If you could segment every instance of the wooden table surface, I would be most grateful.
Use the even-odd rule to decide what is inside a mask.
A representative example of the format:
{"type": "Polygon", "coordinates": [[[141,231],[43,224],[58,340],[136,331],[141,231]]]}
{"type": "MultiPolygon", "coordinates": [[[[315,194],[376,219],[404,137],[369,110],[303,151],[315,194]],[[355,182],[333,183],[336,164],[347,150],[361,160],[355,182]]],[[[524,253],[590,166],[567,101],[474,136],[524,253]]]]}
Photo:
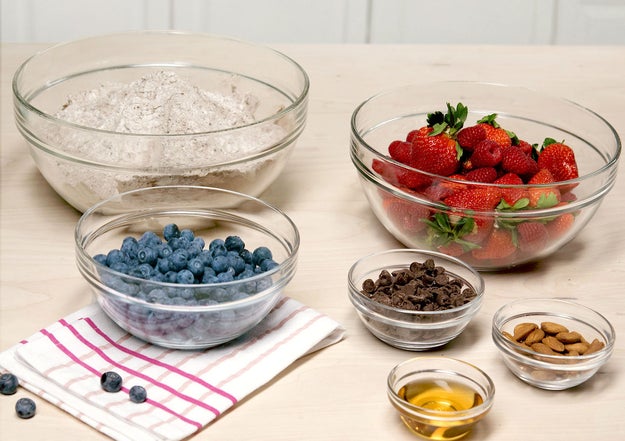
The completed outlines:
{"type": "MultiPolygon", "coordinates": [[[[286,293],[341,322],[347,331],[344,341],[300,360],[193,438],[200,440],[414,440],[395,414],[384,393],[387,374],[396,363],[420,354],[395,349],[377,340],[362,326],[347,297],[346,274],[352,263],[364,254],[401,246],[380,225],[368,207],[349,157],[349,120],[354,107],[365,98],[392,85],[447,79],[481,80],[526,86],[569,98],[601,114],[625,137],[625,46],[583,47],[557,46],[491,46],[283,45],[275,47],[296,59],[309,72],[311,83],[308,124],[285,171],[261,198],[282,208],[298,225],[302,238],[298,270],[286,293]]],[[[621,440],[625,431],[625,247],[625,183],[621,175],[594,218],[575,240],[546,260],[523,270],[484,274],[487,289],[482,309],[463,334],[447,346],[431,352],[463,359],[479,366],[491,376],[497,389],[493,410],[466,440],[621,440]],[[616,328],[617,340],[613,356],[592,380],[579,387],[559,392],[539,390],[520,381],[506,369],[491,340],[490,329],[493,312],[508,301],[529,296],[570,297],[603,313],[616,328]]],[[[94,300],[74,263],[73,228],[80,215],[57,196],[37,170],[13,121],[11,79],[18,65],[45,45],[4,44],[1,53],[1,108],[0,351],[94,300]]],[[[38,413],[32,420],[19,420],[13,410],[16,397],[32,395],[22,388],[15,397],[0,396],[0,440],[98,440],[105,436],[37,397],[38,413]]]]}

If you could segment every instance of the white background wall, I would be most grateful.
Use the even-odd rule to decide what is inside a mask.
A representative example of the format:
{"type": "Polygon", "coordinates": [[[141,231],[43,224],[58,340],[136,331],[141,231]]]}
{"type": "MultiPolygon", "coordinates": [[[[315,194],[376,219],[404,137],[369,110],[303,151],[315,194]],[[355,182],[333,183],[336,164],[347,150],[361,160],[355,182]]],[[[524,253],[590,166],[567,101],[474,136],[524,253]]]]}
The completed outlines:
{"type": "Polygon", "coordinates": [[[52,42],[69,40],[96,34],[139,29],[173,29],[223,34],[266,43],[472,43],[495,44],[625,44],[625,0],[341,0],[0,0],[1,40],[5,42],[52,42]]]}

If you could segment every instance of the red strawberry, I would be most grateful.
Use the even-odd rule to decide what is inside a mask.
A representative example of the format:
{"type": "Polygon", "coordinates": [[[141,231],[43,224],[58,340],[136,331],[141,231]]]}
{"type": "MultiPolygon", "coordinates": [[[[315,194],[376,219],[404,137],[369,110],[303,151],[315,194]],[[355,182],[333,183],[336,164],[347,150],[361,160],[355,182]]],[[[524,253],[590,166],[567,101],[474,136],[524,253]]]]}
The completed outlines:
{"type": "Polygon", "coordinates": [[[404,171],[398,166],[382,160],[374,159],[372,162],[372,169],[382,177],[386,181],[392,185],[399,185],[399,177],[404,171]]]}
{"type": "Polygon", "coordinates": [[[573,224],[575,219],[574,215],[570,213],[567,213],[560,215],[551,221],[546,224],[546,228],[548,232],[550,237],[556,239],[562,236],[569,231],[573,224]]]}
{"type": "Polygon", "coordinates": [[[422,139],[426,137],[432,131],[432,127],[424,126],[420,128],[409,132],[406,137],[406,141],[414,144],[415,143],[417,139],[422,139]]]}
{"type": "Polygon", "coordinates": [[[481,123],[486,131],[486,139],[488,139],[497,142],[503,149],[512,145],[512,140],[507,131],[499,126],[496,127],[488,123],[481,123]]]}
{"type": "Polygon", "coordinates": [[[548,169],[543,168],[536,173],[528,182],[529,188],[528,187],[529,207],[536,208],[548,208],[557,205],[561,199],[560,191],[555,187],[544,186],[544,184],[550,184],[555,182],[555,179],[548,169]],[[537,187],[533,187],[533,185],[541,185],[537,187]]]}
{"type": "Polygon", "coordinates": [[[486,131],[483,126],[479,125],[475,125],[461,129],[457,134],[457,140],[461,147],[468,151],[472,151],[478,143],[486,138],[486,131]]]}
{"type": "Polygon", "coordinates": [[[455,108],[448,103],[446,114],[439,111],[427,114],[427,136],[422,136],[426,130],[420,129],[411,139],[414,146],[413,162],[412,166],[417,169],[444,176],[448,176],[455,173],[459,166],[459,159],[462,154],[462,149],[455,140],[455,135],[462,127],[469,110],[459,102],[455,108]]]}
{"type": "Polygon", "coordinates": [[[481,245],[489,236],[493,228],[494,224],[494,219],[491,217],[484,217],[476,216],[473,218],[474,222],[474,228],[470,233],[463,236],[463,240],[470,242],[474,244],[481,245]]]}
{"type": "Polygon", "coordinates": [[[525,253],[533,255],[543,250],[547,244],[549,235],[546,227],[543,223],[537,222],[523,222],[517,226],[517,238],[519,249],[525,253]]]}
{"type": "Polygon", "coordinates": [[[474,148],[470,159],[473,167],[479,168],[480,167],[495,167],[501,162],[503,149],[497,142],[489,139],[485,139],[477,144],[474,148]]]}
{"type": "MultiPolygon", "coordinates": [[[[435,180],[432,184],[425,189],[423,193],[427,198],[433,201],[441,201],[455,192],[466,188],[466,185],[460,183],[452,182],[448,180],[435,180]]],[[[455,174],[448,177],[456,180],[466,181],[465,176],[457,174],[455,174]]]]}
{"type": "Polygon", "coordinates": [[[428,225],[421,220],[428,218],[430,214],[429,210],[424,206],[392,196],[384,200],[383,204],[387,214],[395,226],[404,234],[413,234],[425,229],[428,225]]]}
{"type": "Polygon", "coordinates": [[[466,252],[465,248],[459,243],[455,242],[451,242],[447,244],[439,246],[437,250],[442,253],[454,257],[460,256],[466,252]]]}
{"type": "Polygon", "coordinates": [[[406,165],[410,165],[412,161],[413,151],[413,147],[412,143],[403,141],[396,140],[391,142],[388,148],[388,151],[391,158],[406,165]]]}
{"type": "Polygon", "coordinates": [[[487,187],[473,187],[462,190],[455,193],[445,199],[444,203],[450,207],[481,211],[493,210],[499,203],[501,199],[501,194],[498,188],[489,186],[487,187]]]}
{"type": "Polygon", "coordinates": [[[540,152],[537,161],[539,168],[545,168],[549,170],[556,181],[563,181],[577,178],[579,176],[577,164],[573,150],[565,144],[554,142],[548,143],[552,140],[545,140],[545,146],[540,152]]]}
{"type": "MultiPolygon", "coordinates": [[[[523,188],[517,188],[512,187],[508,188],[502,188],[501,191],[503,201],[511,208],[523,208],[529,203],[528,194],[523,188]]],[[[523,180],[517,175],[513,173],[507,173],[494,181],[495,184],[516,186],[524,184],[523,180]]]]}
{"type": "Polygon", "coordinates": [[[506,258],[512,255],[516,250],[510,231],[502,229],[493,229],[487,241],[482,248],[472,250],[472,256],[478,260],[498,260],[506,258]]]}
{"type": "Polygon", "coordinates": [[[478,168],[471,171],[465,174],[465,178],[469,181],[475,182],[490,183],[494,182],[497,178],[497,170],[492,167],[481,167],[483,168],[478,168]]]}
{"type": "Polygon", "coordinates": [[[529,143],[528,142],[523,140],[519,140],[517,145],[526,155],[531,157],[534,151],[534,146],[533,146],[529,143]]]}
{"type": "Polygon", "coordinates": [[[455,140],[450,137],[447,133],[441,133],[434,136],[430,135],[424,138],[418,137],[414,139],[414,153],[412,166],[416,168],[427,172],[444,176],[448,176],[455,173],[459,166],[459,156],[455,140]]]}
{"type": "Polygon", "coordinates": [[[431,184],[431,178],[417,171],[409,170],[401,170],[397,175],[397,183],[396,185],[405,187],[409,189],[417,191],[421,190],[431,184]]]}
{"type": "Polygon", "coordinates": [[[516,146],[510,146],[504,149],[503,148],[501,165],[504,171],[516,174],[522,177],[527,176],[531,176],[537,172],[539,168],[535,161],[531,158],[524,154],[520,148],[516,146]]]}

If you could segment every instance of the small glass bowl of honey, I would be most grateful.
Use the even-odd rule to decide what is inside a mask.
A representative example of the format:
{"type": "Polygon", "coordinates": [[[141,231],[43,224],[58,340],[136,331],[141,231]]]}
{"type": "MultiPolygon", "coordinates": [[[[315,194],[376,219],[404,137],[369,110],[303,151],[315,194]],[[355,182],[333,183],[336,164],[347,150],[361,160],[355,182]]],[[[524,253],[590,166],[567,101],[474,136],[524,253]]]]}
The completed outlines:
{"type": "Polygon", "coordinates": [[[403,423],[414,433],[428,440],[449,441],[460,439],[469,433],[473,428],[488,412],[492,406],[495,392],[494,384],[487,374],[472,364],[452,358],[439,356],[427,356],[409,359],[395,366],[388,375],[387,390],[389,400],[399,413],[403,423]]]}

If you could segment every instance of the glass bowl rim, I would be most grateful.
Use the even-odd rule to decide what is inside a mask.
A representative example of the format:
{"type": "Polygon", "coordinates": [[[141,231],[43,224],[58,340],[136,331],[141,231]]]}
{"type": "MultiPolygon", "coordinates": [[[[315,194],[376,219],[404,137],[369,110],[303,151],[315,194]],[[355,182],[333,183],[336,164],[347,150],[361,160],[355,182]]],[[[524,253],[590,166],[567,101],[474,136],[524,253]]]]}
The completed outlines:
{"type": "MultiPolygon", "coordinates": [[[[352,264],[348,271],[348,291],[350,299],[354,304],[355,299],[361,299],[365,305],[365,310],[368,314],[385,321],[406,325],[406,321],[399,319],[393,319],[371,309],[372,305],[387,313],[401,314],[407,317],[420,315],[425,316],[440,316],[447,314],[458,313],[459,315],[448,321],[454,322],[466,316],[466,312],[476,306],[479,306],[484,296],[485,288],[485,282],[483,277],[476,269],[459,259],[439,252],[412,248],[395,248],[371,253],[361,257],[352,264]],[[372,300],[363,295],[355,283],[354,271],[358,265],[372,258],[395,254],[399,253],[417,253],[433,257],[444,261],[448,261],[464,268],[472,274],[478,280],[479,284],[477,287],[462,278],[465,282],[473,288],[477,295],[467,303],[458,307],[435,311],[419,311],[402,309],[386,305],[372,300]]],[[[429,327],[439,324],[445,323],[445,321],[433,323],[429,327]]],[[[454,276],[459,277],[455,273],[450,271],[454,276]]]]}
{"type": "MultiPolygon", "coordinates": [[[[18,68],[14,74],[11,82],[14,99],[28,110],[36,115],[57,125],[91,133],[116,136],[131,139],[136,138],[173,139],[192,137],[205,136],[231,132],[248,128],[281,118],[290,113],[306,102],[310,88],[310,79],[307,73],[299,63],[287,55],[266,45],[260,44],[234,37],[217,34],[172,30],[136,30],[130,31],[97,35],[59,43],[37,52],[25,60],[18,68]],[[172,35],[177,38],[184,37],[199,37],[217,40],[221,40],[255,49],[259,49],[276,56],[291,64],[301,74],[303,81],[302,90],[292,103],[279,111],[259,120],[233,127],[209,131],[178,134],[152,134],[119,132],[95,128],[71,122],[54,116],[34,106],[30,101],[31,97],[27,97],[20,91],[19,80],[29,66],[38,56],[45,55],[55,50],[76,44],[84,44],[101,39],[126,36],[131,38],[137,35],[172,35]]],[[[175,67],[188,67],[188,64],[176,64],[175,67]]],[[[144,64],[133,64],[132,67],[140,67],[144,64]]]]}
{"type": "Polygon", "coordinates": [[[606,317],[594,309],[565,298],[543,298],[535,297],[531,298],[517,299],[505,304],[495,311],[492,321],[492,339],[499,350],[512,359],[550,370],[577,371],[593,367],[587,365],[602,364],[610,357],[614,349],[616,338],[615,328],[606,317]],[[605,333],[583,320],[569,314],[551,313],[544,311],[530,311],[523,313],[523,317],[542,316],[564,317],[570,320],[581,323],[596,329],[605,340],[605,346],[600,350],[591,354],[574,356],[539,354],[529,348],[525,348],[511,341],[502,334],[501,328],[498,324],[499,320],[504,324],[513,319],[503,316],[504,309],[511,306],[523,304],[530,304],[534,301],[541,301],[576,308],[594,316],[598,321],[602,322],[606,329],[605,333]],[[554,361],[570,360],[572,364],[553,363],[554,361]],[[541,359],[533,358],[538,355],[541,359]]]}
{"type": "Polygon", "coordinates": [[[288,215],[278,208],[258,198],[238,192],[221,188],[187,185],[171,185],[164,186],[140,188],[118,194],[99,202],[88,209],[81,215],[74,229],[74,241],[78,262],[79,270],[91,285],[95,281],[99,288],[103,288],[109,295],[113,295],[126,302],[143,305],[150,308],[177,311],[185,311],[192,310],[193,312],[212,311],[245,304],[279,292],[292,277],[297,260],[300,243],[300,234],[296,225],[288,215]],[[80,236],[80,229],[86,219],[104,205],[113,201],[132,194],[174,189],[208,190],[240,197],[247,201],[251,201],[271,210],[285,220],[292,230],[294,239],[291,244],[291,250],[287,249],[288,257],[270,270],[245,279],[217,283],[201,284],[182,284],[152,281],[129,275],[112,269],[99,263],[84,250],[84,238],[80,236]],[[105,271],[110,275],[140,283],[145,283],[164,288],[192,289],[193,290],[215,288],[221,288],[241,285],[247,282],[256,281],[283,271],[287,272],[276,282],[264,290],[246,298],[232,301],[221,302],[213,305],[169,305],[147,302],[116,290],[107,286],[87,267],[87,264],[105,271]]]}
{"type": "MultiPolygon", "coordinates": [[[[387,377],[387,393],[393,403],[398,404],[401,408],[405,409],[412,418],[430,418],[442,421],[457,421],[459,417],[466,418],[482,416],[488,412],[493,404],[496,391],[495,385],[491,377],[484,371],[472,363],[456,358],[442,355],[438,356],[434,355],[412,357],[397,364],[392,368],[387,377]],[[393,377],[399,369],[418,360],[420,361],[445,362],[462,365],[474,372],[473,376],[460,375],[468,379],[473,383],[479,384],[481,389],[485,389],[486,395],[483,399],[483,403],[479,405],[463,411],[440,411],[427,409],[413,404],[405,400],[400,399],[392,382],[393,377]],[[479,382],[475,380],[475,376],[481,376],[488,387],[484,387],[479,382]]],[[[425,371],[436,371],[454,375],[458,375],[458,372],[451,367],[443,368],[437,368],[433,367],[425,371]]],[[[410,371],[407,375],[424,371],[424,369],[410,371]]]]}

